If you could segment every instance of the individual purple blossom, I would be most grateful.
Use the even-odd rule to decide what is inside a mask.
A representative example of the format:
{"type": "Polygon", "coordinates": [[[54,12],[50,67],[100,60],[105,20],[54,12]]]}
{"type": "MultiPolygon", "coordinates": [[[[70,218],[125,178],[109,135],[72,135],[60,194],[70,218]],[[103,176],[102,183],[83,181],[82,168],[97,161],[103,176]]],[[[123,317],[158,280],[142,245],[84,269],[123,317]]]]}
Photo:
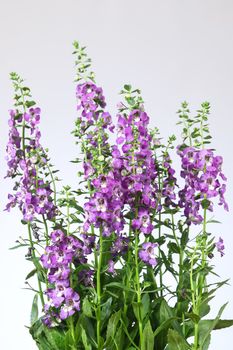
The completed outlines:
{"type": "Polygon", "coordinates": [[[132,222],[132,227],[136,230],[140,230],[138,231],[142,232],[147,235],[151,233],[153,229],[153,225],[151,223],[151,219],[149,214],[148,209],[144,208],[140,208],[139,211],[137,218],[135,218],[132,222]]]}
{"type": "Polygon", "coordinates": [[[80,283],[87,287],[89,286],[93,287],[94,285],[93,281],[94,271],[90,269],[84,269],[79,272],[78,277],[80,283]]]}
{"type": "Polygon", "coordinates": [[[116,274],[115,268],[115,264],[113,260],[109,260],[108,263],[108,267],[107,271],[111,274],[114,274],[112,275],[116,274]]]}
{"type": "Polygon", "coordinates": [[[128,250],[129,246],[129,238],[122,235],[120,235],[115,239],[114,243],[111,248],[111,252],[113,257],[121,256],[125,254],[128,250]]]}
{"type": "Polygon", "coordinates": [[[64,302],[60,310],[60,316],[61,320],[67,319],[68,317],[72,316],[75,312],[80,310],[80,298],[78,294],[71,288],[67,288],[64,292],[64,302]]]}
{"type": "Polygon", "coordinates": [[[139,256],[142,261],[152,266],[152,267],[156,266],[157,262],[155,253],[155,249],[158,245],[155,243],[147,242],[142,244],[142,248],[139,252],[139,256]]]}

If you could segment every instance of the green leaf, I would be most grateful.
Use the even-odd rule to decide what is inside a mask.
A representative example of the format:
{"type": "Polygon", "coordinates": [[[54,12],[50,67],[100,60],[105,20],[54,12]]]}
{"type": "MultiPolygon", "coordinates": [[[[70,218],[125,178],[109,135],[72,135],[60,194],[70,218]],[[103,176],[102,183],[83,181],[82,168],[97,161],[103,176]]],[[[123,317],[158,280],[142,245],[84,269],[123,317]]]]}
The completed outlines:
{"type": "Polygon", "coordinates": [[[170,325],[172,321],[177,320],[177,317],[170,317],[172,318],[168,319],[158,326],[154,332],[154,336],[155,338],[158,334],[159,335],[160,332],[167,329],[170,325]]]}
{"type": "MultiPolygon", "coordinates": [[[[64,347],[64,350],[72,350],[73,348],[72,346],[73,342],[73,338],[72,333],[70,328],[66,333],[64,339],[64,346],[59,349],[63,349],[64,347]]],[[[81,331],[81,328],[80,329],[81,331]]],[[[81,335],[80,336],[81,338],[81,335]]]]}
{"type": "Polygon", "coordinates": [[[112,301],[113,300],[112,297],[109,297],[106,302],[102,305],[101,320],[103,321],[108,319],[111,313],[111,309],[112,301]]]}
{"type": "Polygon", "coordinates": [[[210,307],[208,303],[207,302],[203,302],[200,306],[200,308],[199,313],[201,318],[207,315],[210,311],[210,307]]]}
{"type": "Polygon", "coordinates": [[[154,348],[154,336],[152,328],[149,320],[148,320],[143,331],[143,337],[142,350],[153,350],[154,348]]]}
{"type": "Polygon", "coordinates": [[[33,101],[26,101],[25,103],[27,108],[29,108],[35,105],[36,103],[33,101]]]}
{"type": "Polygon", "coordinates": [[[95,331],[92,322],[92,320],[84,315],[84,313],[82,313],[79,318],[77,323],[75,327],[75,334],[77,342],[80,340],[81,336],[81,331],[79,331],[83,328],[85,331],[89,340],[94,344],[96,344],[96,340],[95,331]]]}
{"type": "Polygon", "coordinates": [[[210,322],[204,323],[201,326],[201,322],[205,321],[204,320],[200,322],[200,327],[199,338],[200,346],[202,347],[208,339],[212,331],[213,330],[214,330],[217,325],[224,310],[228,303],[225,303],[220,309],[216,318],[210,322]]]}
{"type": "Polygon", "coordinates": [[[123,285],[121,284],[123,283],[117,282],[111,282],[107,284],[106,283],[106,287],[114,287],[119,288],[123,290],[132,292],[136,293],[136,291],[123,285]]]}
{"type": "Polygon", "coordinates": [[[166,350],[189,350],[190,348],[189,344],[186,341],[181,335],[174,330],[170,329],[169,328],[168,335],[168,349],[166,346],[166,350]]]}
{"type": "Polygon", "coordinates": [[[207,223],[212,223],[221,224],[221,222],[217,220],[213,219],[209,220],[208,219],[207,223]]]}
{"type": "Polygon", "coordinates": [[[144,320],[145,316],[149,313],[151,303],[150,298],[148,294],[144,294],[142,298],[142,302],[141,313],[142,320],[144,320]]]}
{"type": "Polygon", "coordinates": [[[84,314],[89,317],[92,317],[92,309],[91,304],[88,299],[88,297],[85,297],[83,302],[82,309],[84,314]]]}
{"type": "Polygon", "coordinates": [[[38,319],[38,294],[34,294],[36,295],[34,296],[31,310],[30,319],[31,325],[33,325],[38,319]]]}
{"type": "Polygon", "coordinates": [[[14,246],[10,248],[9,249],[9,250],[13,250],[23,247],[29,246],[29,244],[20,244],[15,246],[14,246]]]}
{"type": "Polygon", "coordinates": [[[185,248],[187,243],[188,243],[189,237],[189,230],[187,229],[185,229],[182,234],[181,239],[181,247],[184,249],[185,248]]]}
{"type": "Polygon", "coordinates": [[[196,314],[191,312],[189,313],[185,313],[185,317],[191,319],[194,323],[198,323],[200,320],[200,316],[199,316],[196,314]]]}
{"type": "MultiPolygon", "coordinates": [[[[162,324],[165,321],[169,320],[175,316],[173,310],[168,304],[164,298],[161,302],[160,309],[159,314],[160,312],[159,319],[160,317],[160,322],[158,323],[162,324]]],[[[174,321],[172,321],[172,326],[178,333],[182,334],[181,328],[178,322],[174,319],[174,321]]]]}
{"type": "Polygon", "coordinates": [[[106,338],[106,342],[109,343],[114,338],[117,328],[119,322],[121,317],[121,310],[119,310],[119,311],[115,313],[110,317],[107,328],[106,338]]]}
{"type": "Polygon", "coordinates": [[[131,92],[132,86],[128,84],[127,84],[125,84],[124,87],[125,90],[129,92],[130,90],[131,92]]]}
{"type": "Polygon", "coordinates": [[[30,279],[32,277],[37,273],[37,269],[34,269],[28,273],[25,279],[26,280],[30,279]]]}
{"type": "MultiPolygon", "coordinates": [[[[214,327],[214,330],[217,330],[230,327],[233,326],[233,320],[223,320],[219,319],[217,323],[214,327]]],[[[205,322],[211,321],[209,320],[202,320],[204,321],[200,321],[204,323],[205,322]]]]}
{"type": "Polygon", "coordinates": [[[210,343],[211,339],[211,335],[209,335],[206,339],[202,347],[202,350],[208,350],[209,348],[210,343]]]}
{"type": "Polygon", "coordinates": [[[117,348],[119,350],[124,349],[125,335],[122,325],[120,325],[117,330],[116,334],[114,338],[114,343],[116,347],[116,350],[117,348]]]}
{"type": "Polygon", "coordinates": [[[140,313],[139,315],[140,309],[140,304],[137,302],[132,302],[132,306],[133,308],[134,314],[137,320],[139,321],[140,317],[140,313]]]}
{"type": "Polygon", "coordinates": [[[84,347],[85,350],[92,350],[92,348],[88,341],[87,335],[84,329],[82,328],[81,334],[82,338],[82,340],[84,347]]]}
{"type": "MultiPolygon", "coordinates": [[[[50,347],[49,349],[57,350],[64,349],[65,343],[64,345],[65,338],[65,334],[55,329],[49,329],[45,327],[44,330],[46,336],[48,341],[49,341],[50,347]]],[[[41,338],[42,338],[41,336],[40,340],[41,342],[41,338]]]]}

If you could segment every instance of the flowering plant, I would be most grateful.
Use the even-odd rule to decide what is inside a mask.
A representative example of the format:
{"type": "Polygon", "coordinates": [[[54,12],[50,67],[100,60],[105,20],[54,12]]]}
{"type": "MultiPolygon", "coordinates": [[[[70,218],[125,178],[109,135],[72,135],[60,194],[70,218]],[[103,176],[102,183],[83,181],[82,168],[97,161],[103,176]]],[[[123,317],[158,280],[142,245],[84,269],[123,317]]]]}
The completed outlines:
{"type": "Polygon", "coordinates": [[[79,185],[75,189],[65,186],[58,190],[60,184],[46,148],[42,146],[39,126],[41,110],[32,99],[30,90],[16,73],[10,74],[15,93],[14,108],[10,111],[9,128],[9,140],[7,146],[7,176],[14,180],[13,193],[8,195],[7,212],[17,206],[22,214],[22,223],[29,233],[19,239],[13,249],[22,247],[27,249],[26,259],[32,263],[33,269],[26,277],[27,287],[34,292],[29,331],[40,350],[74,349],[143,350],[205,350],[209,347],[212,330],[233,326],[233,320],[222,320],[221,316],[226,305],[222,306],[215,319],[207,319],[210,309],[209,304],[218,288],[228,281],[209,283],[209,274],[215,275],[213,263],[215,251],[224,256],[224,241],[210,233],[212,223],[218,222],[213,217],[215,201],[228,210],[224,196],[226,189],[226,178],[222,171],[223,159],[209,146],[211,138],[208,125],[209,103],[203,102],[195,117],[190,116],[188,105],[185,101],[178,112],[179,120],[182,130],[182,139],[175,148],[176,136],[172,136],[164,143],[157,128],[150,130],[149,117],[145,111],[141,91],[125,84],[121,92],[122,100],[117,107],[116,140],[110,143],[109,135],[116,130],[111,117],[107,110],[102,88],[98,87],[85,49],[75,42],[74,47],[77,86],[76,91],[78,115],[73,133],[82,155],[72,162],[83,165],[78,174],[79,185]],[[181,170],[179,180],[171,162],[175,149],[181,161],[181,170]]]}

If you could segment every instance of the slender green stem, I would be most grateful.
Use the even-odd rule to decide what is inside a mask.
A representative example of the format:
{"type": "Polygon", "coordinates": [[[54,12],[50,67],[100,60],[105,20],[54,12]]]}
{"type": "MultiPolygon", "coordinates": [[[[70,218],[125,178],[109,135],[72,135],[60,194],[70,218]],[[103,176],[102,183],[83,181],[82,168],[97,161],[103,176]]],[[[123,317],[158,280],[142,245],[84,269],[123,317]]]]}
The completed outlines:
{"type": "MultiPolygon", "coordinates": [[[[69,196],[69,190],[66,189],[66,196],[67,214],[66,212],[67,220],[67,236],[71,235],[70,234],[70,213],[69,196]]],[[[73,342],[75,346],[75,336],[74,323],[73,316],[72,316],[68,319],[69,321],[70,326],[73,342]]],[[[71,289],[73,286],[72,274],[71,272],[70,274],[70,283],[71,289]]],[[[70,263],[70,271],[72,272],[72,263],[70,263]]]]}
{"type": "MultiPolygon", "coordinates": [[[[205,281],[204,270],[206,263],[206,244],[207,238],[206,234],[207,218],[207,209],[205,208],[204,210],[203,227],[201,245],[201,262],[202,272],[201,276],[198,274],[195,285],[195,295],[193,299],[193,305],[194,313],[198,315],[199,317],[200,311],[200,307],[202,299],[203,291],[205,287],[205,281]]],[[[194,341],[194,350],[202,350],[199,346],[199,324],[195,322],[194,341]]],[[[191,264],[191,271],[193,270],[193,266],[191,264]]],[[[194,289],[194,285],[190,288],[194,289]]]]}
{"type": "Polygon", "coordinates": [[[139,234],[137,230],[135,233],[135,278],[137,293],[138,310],[139,326],[140,345],[140,349],[142,347],[143,341],[143,328],[142,324],[141,307],[141,288],[140,284],[139,267],[138,255],[139,247],[139,234]]]}
{"type": "MultiPolygon", "coordinates": [[[[25,159],[25,120],[23,117],[22,126],[22,145],[24,157],[25,159]]],[[[24,113],[26,112],[26,108],[25,99],[24,92],[21,86],[20,85],[20,90],[22,97],[22,101],[24,113]]]]}
{"type": "MultiPolygon", "coordinates": [[[[159,276],[160,292],[160,296],[163,297],[163,274],[162,267],[161,265],[159,272],[159,276]]],[[[158,230],[159,240],[161,237],[161,212],[159,212],[159,226],[158,230]]],[[[161,251],[159,247],[158,254],[160,260],[161,257],[161,251]]]]}
{"type": "MultiPolygon", "coordinates": [[[[159,270],[159,282],[160,292],[160,296],[163,297],[163,277],[162,264],[159,270]]],[[[158,180],[159,192],[161,196],[161,194],[163,183],[163,178],[161,181],[160,171],[159,169],[158,174],[158,180]]],[[[159,241],[161,238],[161,223],[162,215],[160,210],[159,212],[159,222],[158,233],[159,241]]],[[[159,261],[161,258],[161,252],[160,247],[159,245],[158,253],[159,261]]],[[[161,199],[159,199],[159,204],[161,204],[161,199]]]]}
{"type": "Polygon", "coordinates": [[[97,275],[97,338],[98,350],[101,349],[101,297],[102,293],[101,288],[101,271],[102,267],[103,247],[103,242],[102,227],[100,227],[99,234],[99,254],[98,258],[97,275]]]}
{"type": "Polygon", "coordinates": [[[35,265],[37,272],[37,276],[39,292],[40,297],[42,306],[44,306],[45,302],[44,303],[44,298],[42,288],[41,282],[38,275],[38,267],[36,263],[36,257],[34,245],[32,238],[31,229],[30,223],[28,221],[28,232],[30,244],[32,256],[34,265],[35,265]]]}
{"type": "Polygon", "coordinates": [[[54,198],[54,204],[56,207],[56,183],[54,178],[53,173],[49,165],[48,164],[47,162],[46,165],[47,163],[47,168],[49,172],[53,186],[54,198]]]}
{"type": "MultiPolygon", "coordinates": [[[[182,269],[183,263],[183,251],[176,234],[176,231],[174,219],[174,214],[171,214],[172,226],[172,230],[174,238],[176,242],[177,246],[179,250],[179,269],[178,284],[180,290],[182,286],[183,274],[183,267],[182,269]]],[[[179,315],[181,305],[180,298],[179,294],[178,296],[177,294],[177,312],[179,315]]],[[[183,314],[182,312],[182,316],[183,318],[183,314]]]]}
{"type": "Polygon", "coordinates": [[[46,246],[50,245],[49,244],[49,240],[48,227],[46,219],[44,215],[44,213],[42,216],[45,228],[45,232],[46,246]]]}
{"type": "MultiPolygon", "coordinates": [[[[127,263],[127,267],[130,268],[126,270],[126,283],[125,283],[127,288],[131,287],[130,286],[130,281],[131,273],[129,277],[128,271],[132,270],[131,269],[131,257],[132,259],[131,252],[131,245],[132,227],[132,219],[130,219],[129,224],[129,241],[128,250],[127,263]]],[[[126,316],[128,308],[127,301],[128,296],[128,292],[127,290],[123,292],[124,294],[124,313],[126,316]]]]}
{"type": "MultiPolygon", "coordinates": [[[[194,263],[194,259],[196,254],[197,246],[195,246],[194,251],[191,257],[190,275],[190,285],[191,289],[192,305],[193,312],[196,314],[196,284],[194,287],[193,277],[194,263]]],[[[198,350],[198,328],[196,323],[195,322],[194,329],[194,345],[193,350],[198,350]]]]}

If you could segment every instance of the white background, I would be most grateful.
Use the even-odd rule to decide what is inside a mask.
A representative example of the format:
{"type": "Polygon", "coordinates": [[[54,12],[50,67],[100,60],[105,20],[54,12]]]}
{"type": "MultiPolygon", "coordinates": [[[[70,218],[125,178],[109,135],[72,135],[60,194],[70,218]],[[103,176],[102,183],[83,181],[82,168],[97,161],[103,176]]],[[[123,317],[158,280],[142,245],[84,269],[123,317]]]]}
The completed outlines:
{"type": "MultiPolygon", "coordinates": [[[[43,143],[49,147],[54,164],[60,169],[64,183],[76,184],[76,168],[68,161],[74,158],[77,151],[70,133],[75,119],[75,88],[73,82],[74,74],[71,44],[75,38],[88,47],[88,51],[93,60],[98,83],[103,86],[110,111],[115,114],[115,105],[119,99],[118,93],[122,85],[129,82],[141,88],[153,126],[158,126],[165,137],[174,132],[177,119],[176,112],[181,101],[188,100],[194,111],[204,99],[210,101],[212,106],[211,129],[213,137],[213,145],[224,158],[224,168],[228,178],[228,199],[230,208],[233,208],[233,163],[232,159],[233,137],[232,131],[233,91],[233,2],[229,0],[150,0],[137,1],[125,0],[95,0],[91,1],[69,0],[64,1],[56,0],[26,0],[0,1],[0,104],[1,126],[0,130],[1,212],[0,223],[1,227],[0,264],[1,269],[0,296],[1,311],[0,324],[0,341],[2,349],[11,350],[16,349],[31,350],[36,348],[23,325],[28,325],[32,296],[29,292],[21,289],[24,285],[24,277],[30,268],[24,258],[25,252],[7,250],[25,229],[19,224],[20,216],[16,209],[10,215],[2,211],[6,202],[7,193],[11,190],[12,182],[2,180],[6,170],[4,159],[4,151],[7,138],[8,109],[12,106],[12,91],[8,76],[8,72],[15,71],[24,76],[43,112],[41,126],[43,134],[43,143]]],[[[223,235],[226,245],[226,256],[222,259],[216,256],[213,262],[222,278],[233,277],[232,258],[233,243],[232,234],[232,211],[228,215],[221,208],[216,211],[217,218],[224,224],[212,228],[216,236],[223,235]]],[[[233,318],[233,288],[229,286],[222,289],[213,303],[213,316],[224,302],[231,301],[225,313],[225,318],[233,318]]],[[[232,349],[232,329],[214,333],[212,340],[211,350],[232,349]]]]}

